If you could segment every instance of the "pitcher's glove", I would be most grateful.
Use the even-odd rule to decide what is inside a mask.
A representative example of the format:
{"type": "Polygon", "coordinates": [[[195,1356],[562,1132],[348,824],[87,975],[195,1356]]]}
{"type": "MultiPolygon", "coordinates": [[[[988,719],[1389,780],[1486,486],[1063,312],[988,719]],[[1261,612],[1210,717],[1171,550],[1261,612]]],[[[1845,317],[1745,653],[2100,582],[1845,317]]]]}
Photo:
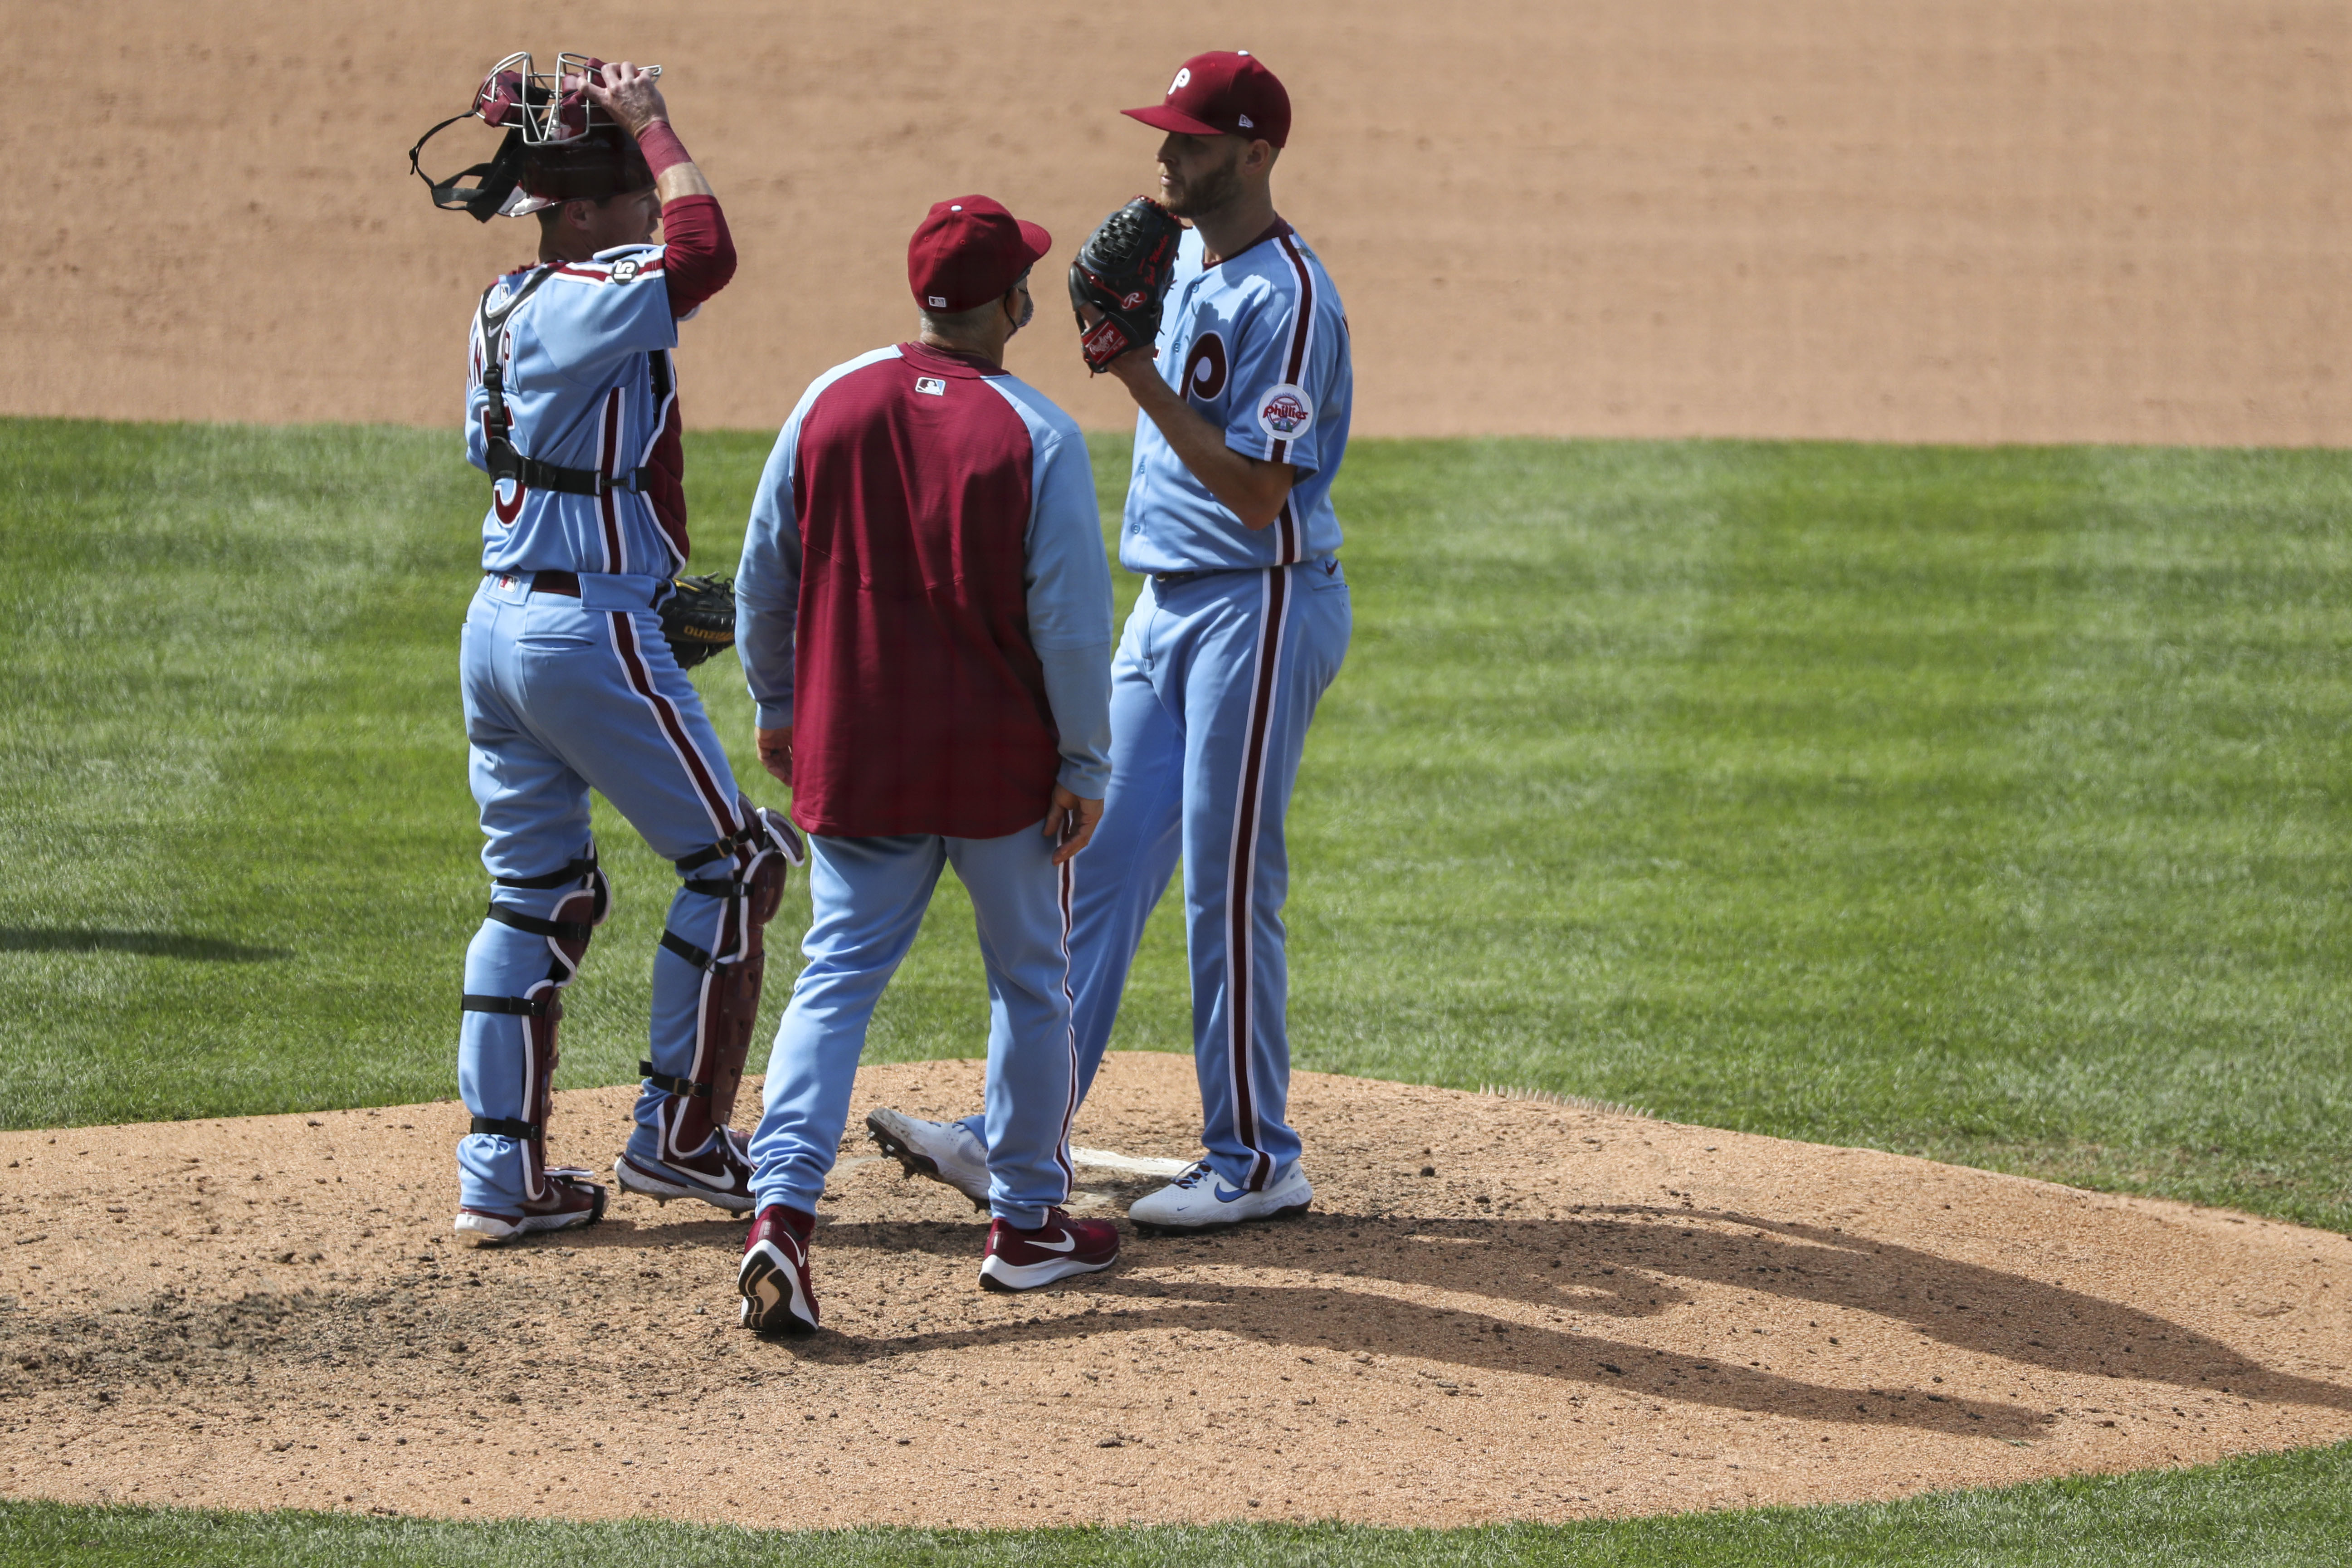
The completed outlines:
{"type": "Polygon", "coordinates": [[[666,639],[680,668],[690,668],[736,643],[736,605],[731,579],[705,575],[678,577],[660,608],[662,628],[666,639]]]}
{"type": "Polygon", "coordinates": [[[1157,202],[1139,196],[1108,217],[1087,240],[1069,269],[1069,289],[1082,335],[1082,353],[1091,371],[1100,373],[1123,353],[1138,348],[1150,351],[1156,340],[1164,300],[1170,288],[1182,228],[1172,215],[1157,202]],[[1100,320],[1089,325],[1085,315],[1088,306],[1100,313],[1100,320]]]}

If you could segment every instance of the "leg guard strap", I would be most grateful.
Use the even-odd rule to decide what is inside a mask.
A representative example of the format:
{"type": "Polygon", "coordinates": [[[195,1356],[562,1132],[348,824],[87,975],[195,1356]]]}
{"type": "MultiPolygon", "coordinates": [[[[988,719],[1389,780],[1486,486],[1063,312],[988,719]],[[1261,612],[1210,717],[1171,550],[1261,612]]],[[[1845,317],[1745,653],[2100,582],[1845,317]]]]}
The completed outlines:
{"type": "Polygon", "coordinates": [[[527,933],[584,945],[593,936],[595,922],[543,920],[510,910],[493,902],[488,908],[487,918],[527,933]]]}
{"type": "Polygon", "coordinates": [[[586,857],[573,859],[556,871],[528,878],[493,877],[496,885],[524,889],[541,890],[552,889],[590,876],[599,869],[599,861],[592,845],[586,857]]]}
{"type": "Polygon", "coordinates": [[[658,944],[699,970],[708,971],[712,967],[713,957],[711,953],[665,929],[658,944]]]}
{"type": "Polygon", "coordinates": [[[651,1086],[667,1093],[686,1098],[709,1098],[712,1086],[709,1083],[674,1077],[656,1071],[653,1062],[641,1060],[640,1067],[641,1079],[651,1086]]]}
{"type": "Polygon", "coordinates": [[[536,1142],[542,1137],[543,1129],[541,1124],[512,1119],[489,1118],[477,1115],[471,1118],[470,1131],[475,1134],[500,1136],[525,1142],[536,1142]]]}
{"type": "Polygon", "coordinates": [[[551,989],[538,997],[527,998],[467,994],[462,996],[462,1009],[467,1011],[539,1018],[562,1016],[560,999],[556,992],[551,989]]]}

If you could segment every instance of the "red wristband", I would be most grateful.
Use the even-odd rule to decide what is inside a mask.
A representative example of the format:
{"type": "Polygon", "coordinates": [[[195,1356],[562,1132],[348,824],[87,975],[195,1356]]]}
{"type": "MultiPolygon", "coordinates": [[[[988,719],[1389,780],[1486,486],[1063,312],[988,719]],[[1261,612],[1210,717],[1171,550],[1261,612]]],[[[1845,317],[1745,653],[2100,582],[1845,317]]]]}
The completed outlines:
{"type": "Polygon", "coordinates": [[[656,180],[672,166],[691,162],[690,156],[667,121],[654,121],[646,125],[637,134],[636,140],[640,152],[656,180]]]}

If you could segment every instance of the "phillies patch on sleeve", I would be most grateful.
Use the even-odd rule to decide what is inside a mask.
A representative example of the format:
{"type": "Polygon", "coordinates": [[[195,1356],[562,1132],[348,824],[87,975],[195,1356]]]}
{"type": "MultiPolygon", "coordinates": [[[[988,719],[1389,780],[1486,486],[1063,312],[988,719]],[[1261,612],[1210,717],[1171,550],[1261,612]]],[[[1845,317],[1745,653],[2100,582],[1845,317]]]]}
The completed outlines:
{"type": "Polygon", "coordinates": [[[1261,428],[1270,438],[1286,441],[1296,440],[1311,426],[1315,416],[1314,405],[1303,389],[1294,384],[1284,384],[1272,388],[1261,401],[1257,418],[1261,428]]]}

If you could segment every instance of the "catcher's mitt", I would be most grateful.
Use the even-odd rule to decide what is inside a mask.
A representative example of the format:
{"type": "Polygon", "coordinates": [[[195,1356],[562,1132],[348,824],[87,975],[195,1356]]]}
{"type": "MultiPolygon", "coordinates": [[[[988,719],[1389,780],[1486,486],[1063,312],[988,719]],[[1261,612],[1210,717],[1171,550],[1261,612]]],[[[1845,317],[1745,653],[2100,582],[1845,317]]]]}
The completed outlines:
{"type": "Polygon", "coordinates": [[[736,605],[731,579],[702,575],[677,578],[659,608],[664,636],[680,668],[690,668],[736,643],[736,605]]]}
{"type": "Polygon", "coordinates": [[[1138,348],[1150,350],[1155,342],[1183,228],[1161,205],[1139,195],[1107,218],[1087,239],[1069,269],[1069,289],[1082,334],[1082,352],[1090,370],[1098,374],[1121,354],[1138,348]],[[1089,327],[1084,311],[1089,305],[1101,313],[1101,320],[1089,327]]]}

